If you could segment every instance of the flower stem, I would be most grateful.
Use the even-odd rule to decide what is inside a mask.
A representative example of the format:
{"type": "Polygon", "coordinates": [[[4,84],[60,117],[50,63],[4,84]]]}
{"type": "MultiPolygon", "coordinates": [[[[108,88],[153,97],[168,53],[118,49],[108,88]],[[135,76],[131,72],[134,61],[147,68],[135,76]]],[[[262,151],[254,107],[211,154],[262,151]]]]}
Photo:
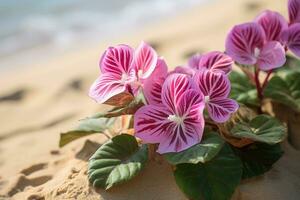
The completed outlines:
{"type": "Polygon", "coordinates": [[[255,77],[255,83],[257,92],[257,96],[259,101],[260,106],[257,111],[259,115],[260,114],[262,113],[261,104],[262,106],[263,94],[262,89],[259,79],[259,73],[260,71],[257,65],[255,67],[255,73],[254,71],[255,77]]]}
{"type": "Polygon", "coordinates": [[[269,81],[270,75],[272,74],[273,70],[272,69],[267,72],[267,76],[266,76],[262,86],[262,92],[264,90],[267,85],[269,81]]]}
{"type": "Polygon", "coordinates": [[[256,65],[255,68],[255,82],[257,91],[258,99],[261,101],[263,97],[261,83],[260,85],[259,77],[259,73],[260,71],[258,67],[256,65]]]}

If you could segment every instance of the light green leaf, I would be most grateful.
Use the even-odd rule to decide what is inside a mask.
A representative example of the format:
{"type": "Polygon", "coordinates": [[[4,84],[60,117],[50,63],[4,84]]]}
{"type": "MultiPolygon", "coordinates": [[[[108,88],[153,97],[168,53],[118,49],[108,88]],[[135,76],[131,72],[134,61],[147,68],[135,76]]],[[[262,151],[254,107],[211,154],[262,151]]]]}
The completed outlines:
{"type": "Polygon", "coordinates": [[[297,112],[300,112],[300,72],[289,72],[291,73],[287,73],[284,77],[276,76],[272,77],[272,78],[269,82],[264,92],[265,97],[271,98],[273,101],[278,102],[290,107],[297,112]]]}
{"type": "Polygon", "coordinates": [[[116,120],[116,118],[105,119],[103,118],[101,119],[87,119],[81,120],[78,127],[70,131],[66,132],[60,134],[60,137],[59,146],[62,147],[67,144],[73,141],[82,137],[97,133],[102,133],[106,130],[111,128],[115,122],[116,120]]]}
{"type": "Polygon", "coordinates": [[[232,71],[229,76],[229,78],[231,82],[231,89],[230,98],[234,99],[240,103],[251,106],[259,106],[259,102],[257,98],[257,92],[255,86],[251,84],[249,80],[245,75],[235,71],[232,71]]]}
{"type": "Polygon", "coordinates": [[[275,162],[278,161],[283,154],[283,152],[280,146],[280,144],[271,145],[262,143],[255,143],[253,144],[248,146],[240,149],[236,148],[233,147],[233,148],[235,152],[240,158],[243,164],[243,174],[242,178],[245,179],[250,178],[261,175],[270,170],[275,162]]]}
{"type": "Polygon", "coordinates": [[[284,140],[286,136],[286,127],[282,124],[275,118],[267,115],[258,115],[253,119],[249,122],[244,122],[242,121],[238,123],[232,128],[230,132],[232,136],[240,138],[244,138],[251,139],[251,140],[270,144],[275,144],[280,142],[284,140]]]}
{"type": "Polygon", "coordinates": [[[195,164],[200,163],[198,162],[204,163],[211,160],[212,159],[217,155],[223,146],[224,142],[224,141],[218,134],[214,132],[209,132],[211,133],[205,133],[201,142],[201,143],[197,144],[190,148],[181,152],[175,153],[170,153],[164,154],[165,159],[169,162],[169,163],[174,165],[184,163],[191,163],[195,164]]]}
{"type": "Polygon", "coordinates": [[[148,158],[148,150],[146,145],[139,147],[137,142],[134,136],[129,135],[125,134],[122,134],[115,137],[108,141],[99,148],[91,158],[89,161],[89,165],[88,172],[89,180],[93,185],[95,187],[99,187],[103,188],[108,189],[118,184],[128,181],[137,175],[143,168],[148,158]]]}
{"type": "Polygon", "coordinates": [[[210,161],[204,164],[200,163],[196,164],[178,164],[174,173],[175,178],[176,182],[179,187],[186,195],[189,199],[196,200],[229,200],[240,182],[242,174],[242,164],[239,158],[233,152],[228,144],[225,144],[222,149],[216,157],[210,161]]]}

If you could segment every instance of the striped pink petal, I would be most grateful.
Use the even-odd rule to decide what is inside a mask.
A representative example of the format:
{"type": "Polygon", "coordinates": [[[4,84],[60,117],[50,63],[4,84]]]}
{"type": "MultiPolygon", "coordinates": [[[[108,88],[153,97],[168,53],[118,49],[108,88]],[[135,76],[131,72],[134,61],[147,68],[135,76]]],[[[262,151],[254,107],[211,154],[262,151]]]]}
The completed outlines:
{"type": "Polygon", "coordinates": [[[148,105],[144,106],[137,111],[134,116],[134,122],[135,136],[139,138],[145,143],[159,143],[166,138],[166,133],[172,130],[172,124],[169,120],[168,122],[168,117],[171,113],[166,107],[161,104],[160,106],[158,105],[148,105]]]}
{"type": "Polygon", "coordinates": [[[134,50],[130,47],[126,45],[118,45],[115,47],[109,47],[102,56],[102,57],[99,64],[100,64],[100,69],[102,73],[109,73],[118,75],[127,74],[129,73],[133,58],[134,50]]]}
{"type": "Polygon", "coordinates": [[[144,42],[143,41],[135,51],[134,57],[134,61],[133,65],[136,70],[139,74],[139,77],[142,78],[147,78],[151,75],[154,70],[157,63],[158,56],[154,49],[151,46],[144,42]]]}
{"type": "Polygon", "coordinates": [[[209,115],[212,120],[218,123],[223,123],[227,121],[232,113],[236,112],[239,106],[238,106],[237,102],[231,99],[225,98],[217,98],[215,99],[211,99],[207,105],[209,115]]]}
{"type": "Polygon", "coordinates": [[[229,33],[226,40],[226,53],[231,57],[237,62],[241,64],[248,65],[253,65],[257,62],[256,51],[262,48],[264,44],[265,40],[265,36],[264,31],[262,27],[256,23],[252,22],[254,23],[247,23],[235,26],[229,33]]]}
{"type": "Polygon", "coordinates": [[[282,31],[288,28],[288,24],[284,17],[280,14],[278,12],[274,12],[269,10],[266,10],[258,16],[254,21],[261,25],[264,30],[266,36],[266,40],[269,41],[281,41],[281,35],[282,31]]]}
{"type": "Polygon", "coordinates": [[[300,23],[300,0],[288,0],[288,8],[290,24],[299,23],[300,23]]]}
{"type": "Polygon", "coordinates": [[[261,51],[258,57],[258,61],[257,64],[260,69],[266,71],[268,71],[272,69],[278,68],[282,66],[283,66],[286,61],[286,55],[284,47],[281,44],[281,43],[274,41],[270,42],[267,42],[261,50],[261,51]]]}
{"type": "Polygon", "coordinates": [[[221,123],[227,121],[230,116],[230,114],[236,111],[238,107],[238,105],[234,100],[228,99],[228,97],[230,90],[230,84],[229,80],[225,74],[219,73],[214,73],[210,71],[206,70],[207,71],[201,71],[197,72],[193,79],[200,89],[205,97],[205,100],[209,115],[215,122],[221,123]]]}
{"type": "Polygon", "coordinates": [[[93,83],[89,91],[89,96],[99,103],[104,103],[108,101],[113,97],[126,91],[126,87],[125,84],[120,81],[118,81],[122,78],[120,76],[116,74],[104,73],[93,83]]]}
{"type": "Polygon", "coordinates": [[[214,73],[208,70],[201,70],[203,71],[198,71],[193,78],[194,81],[197,85],[204,96],[207,96],[211,99],[216,98],[227,98],[230,92],[230,82],[226,75],[221,73],[214,73]]]}
{"type": "Polygon", "coordinates": [[[178,106],[179,113],[175,113],[168,117],[169,122],[173,122],[169,125],[169,129],[165,132],[165,136],[159,144],[158,153],[179,152],[189,148],[194,145],[200,142],[203,134],[204,126],[204,121],[203,114],[204,104],[202,94],[195,90],[189,90],[184,92],[179,101],[177,106],[178,106]]]}
{"type": "Polygon", "coordinates": [[[167,76],[168,72],[167,66],[164,60],[162,59],[158,59],[157,65],[154,71],[149,78],[145,79],[143,82],[143,88],[144,94],[148,103],[151,104],[160,104],[162,103],[161,96],[162,90],[162,86],[167,76]]]}
{"type": "Polygon", "coordinates": [[[210,52],[201,56],[200,61],[199,59],[198,69],[203,68],[203,67],[209,69],[210,71],[217,72],[223,72],[226,74],[227,74],[231,71],[232,67],[232,65],[234,62],[231,57],[221,52],[215,51],[211,52],[210,52]]]}
{"type": "Polygon", "coordinates": [[[162,88],[162,100],[163,104],[169,108],[169,109],[174,111],[176,110],[176,106],[178,103],[179,98],[181,97],[184,92],[191,88],[192,85],[190,79],[187,75],[181,74],[172,74],[168,76],[168,77],[165,81],[162,88]]]}
{"type": "Polygon", "coordinates": [[[283,32],[282,36],[282,40],[284,41],[290,51],[291,50],[296,56],[300,57],[300,23],[296,23],[296,24],[291,25],[288,29],[283,32]]]}

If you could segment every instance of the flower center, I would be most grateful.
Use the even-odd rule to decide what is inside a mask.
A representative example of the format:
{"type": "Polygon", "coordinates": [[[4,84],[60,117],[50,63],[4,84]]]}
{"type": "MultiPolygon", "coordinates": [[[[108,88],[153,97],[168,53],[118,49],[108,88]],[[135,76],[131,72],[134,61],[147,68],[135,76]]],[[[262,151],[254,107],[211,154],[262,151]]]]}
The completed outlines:
{"type": "Polygon", "coordinates": [[[138,70],[138,75],[139,79],[143,74],[143,71],[141,70],[142,69],[138,70]]]}
{"type": "Polygon", "coordinates": [[[254,51],[254,55],[257,59],[258,58],[261,52],[259,48],[255,48],[254,51]]]}
{"type": "Polygon", "coordinates": [[[121,82],[124,83],[127,81],[128,77],[129,76],[125,73],[123,73],[121,78],[121,82]]]}
{"type": "Polygon", "coordinates": [[[208,96],[206,96],[204,97],[205,103],[208,103],[210,99],[210,97],[208,96]]]}
{"type": "Polygon", "coordinates": [[[183,118],[175,115],[169,115],[168,118],[168,120],[175,122],[177,124],[182,124],[183,122],[183,118]]]}

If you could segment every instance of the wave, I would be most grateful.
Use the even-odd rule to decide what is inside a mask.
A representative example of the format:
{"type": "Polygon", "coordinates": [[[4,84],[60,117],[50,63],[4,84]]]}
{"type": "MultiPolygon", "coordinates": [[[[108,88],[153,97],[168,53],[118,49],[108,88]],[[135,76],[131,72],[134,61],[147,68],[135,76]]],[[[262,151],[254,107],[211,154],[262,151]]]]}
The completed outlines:
{"type": "Polygon", "coordinates": [[[91,38],[97,38],[97,40],[102,40],[108,37],[116,37],[123,33],[156,21],[162,17],[174,15],[197,4],[202,3],[209,0],[125,0],[112,0],[108,1],[104,0],[92,0],[88,1],[72,0],[66,0],[56,1],[48,0],[42,1],[28,0],[20,1],[16,0],[6,1],[0,0],[2,5],[0,9],[0,26],[2,27],[0,31],[0,57],[41,45],[50,44],[58,48],[65,48],[79,40],[83,40],[91,38]]]}

